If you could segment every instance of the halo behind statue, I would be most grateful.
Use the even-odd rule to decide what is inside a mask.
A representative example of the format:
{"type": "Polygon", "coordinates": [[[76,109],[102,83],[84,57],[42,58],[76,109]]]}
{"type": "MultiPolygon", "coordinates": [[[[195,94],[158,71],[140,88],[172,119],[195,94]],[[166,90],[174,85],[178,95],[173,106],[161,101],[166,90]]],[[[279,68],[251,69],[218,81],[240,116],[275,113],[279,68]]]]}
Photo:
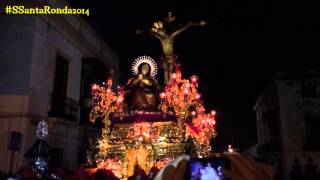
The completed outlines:
{"type": "Polygon", "coordinates": [[[141,56],[137,58],[136,58],[132,64],[132,69],[131,67],[132,72],[134,75],[138,75],[139,71],[139,66],[143,63],[147,63],[150,67],[151,68],[150,73],[151,76],[154,77],[156,76],[157,72],[158,69],[157,64],[155,61],[155,60],[148,56],[141,56]]]}

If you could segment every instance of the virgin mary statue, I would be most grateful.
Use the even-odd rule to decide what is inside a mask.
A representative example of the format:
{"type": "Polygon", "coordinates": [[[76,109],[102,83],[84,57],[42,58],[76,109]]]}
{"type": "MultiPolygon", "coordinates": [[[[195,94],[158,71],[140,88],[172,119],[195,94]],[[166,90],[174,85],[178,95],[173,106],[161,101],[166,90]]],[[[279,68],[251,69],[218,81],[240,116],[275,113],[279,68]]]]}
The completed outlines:
{"type": "Polygon", "coordinates": [[[155,78],[157,71],[157,66],[155,62],[151,57],[143,56],[136,59],[132,65],[133,77],[129,79],[129,80],[125,89],[126,95],[126,102],[128,106],[129,110],[155,111],[157,111],[159,102],[158,93],[158,89],[159,89],[157,80],[155,78]]]}

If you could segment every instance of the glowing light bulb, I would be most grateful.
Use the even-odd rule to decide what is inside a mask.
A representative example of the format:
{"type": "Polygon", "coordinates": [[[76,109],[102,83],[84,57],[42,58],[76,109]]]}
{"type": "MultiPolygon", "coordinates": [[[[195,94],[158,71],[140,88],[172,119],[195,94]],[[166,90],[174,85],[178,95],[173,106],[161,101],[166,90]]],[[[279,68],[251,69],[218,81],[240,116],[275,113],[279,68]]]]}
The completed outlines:
{"type": "Polygon", "coordinates": [[[191,81],[195,83],[196,81],[197,83],[198,77],[194,75],[194,76],[191,77],[191,81]]]}
{"type": "Polygon", "coordinates": [[[229,144],[228,147],[228,151],[229,153],[233,153],[234,151],[234,149],[233,149],[231,144],[229,144]]]}
{"type": "Polygon", "coordinates": [[[216,111],[212,110],[210,114],[213,116],[216,115],[216,111]]]}
{"type": "Polygon", "coordinates": [[[196,112],[194,111],[193,110],[191,114],[194,116],[196,115],[196,112]]]}
{"type": "Polygon", "coordinates": [[[176,79],[177,77],[176,73],[173,73],[172,76],[173,79],[176,79]]]}
{"type": "Polygon", "coordinates": [[[198,93],[195,97],[196,99],[200,99],[201,95],[199,94],[198,93]]]}
{"type": "Polygon", "coordinates": [[[119,103],[121,103],[123,100],[122,96],[121,98],[120,96],[117,101],[119,103]]]}
{"type": "Polygon", "coordinates": [[[165,93],[161,93],[160,96],[161,99],[165,98],[166,94],[165,93]]]}
{"type": "Polygon", "coordinates": [[[96,90],[99,89],[99,85],[95,84],[92,85],[92,90],[96,90]]]}
{"type": "Polygon", "coordinates": [[[141,143],[142,142],[144,138],[142,137],[144,136],[139,136],[138,139],[141,143]]]}

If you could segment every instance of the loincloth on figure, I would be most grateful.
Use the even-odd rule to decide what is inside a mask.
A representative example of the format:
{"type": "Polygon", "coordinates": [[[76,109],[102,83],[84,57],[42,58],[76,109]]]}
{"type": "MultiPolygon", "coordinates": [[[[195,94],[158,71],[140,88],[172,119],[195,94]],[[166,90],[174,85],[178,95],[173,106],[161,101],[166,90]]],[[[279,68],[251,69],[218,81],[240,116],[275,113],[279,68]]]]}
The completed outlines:
{"type": "Polygon", "coordinates": [[[172,66],[172,65],[174,66],[176,64],[178,57],[177,55],[169,55],[161,57],[161,62],[162,68],[167,68],[168,66],[172,66]]]}

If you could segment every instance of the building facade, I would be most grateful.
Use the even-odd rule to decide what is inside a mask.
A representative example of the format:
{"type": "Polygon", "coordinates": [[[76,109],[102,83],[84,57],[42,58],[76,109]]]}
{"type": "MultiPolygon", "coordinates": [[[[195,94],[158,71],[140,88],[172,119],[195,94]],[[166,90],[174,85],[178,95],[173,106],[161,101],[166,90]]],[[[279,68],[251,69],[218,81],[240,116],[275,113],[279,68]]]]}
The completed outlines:
{"type": "Polygon", "coordinates": [[[286,73],[280,73],[267,87],[257,100],[254,110],[255,110],[257,119],[257,129],[258,137],[257,156],[258,158],[273,164],[279,173],[289,178],[295,159],[299,160],[300,165],[306,165],[308,159],[312,159],[315,166],[320,167],[320,86],[320,75],[319,70],[310,69],[308,68],[286,73]]]}
{"type": "MultiPolygon", "coordinates": [[[[119,59],[114,53],[83,19],[77,15],[25,16],[0,16],[0,45],[0,100],[0,171],[9,172],[15,172],[27,163],[23,154],[31,147],[35,140],[35,131],[38,120],[45,119],[49,122],[49,135],[47,139],[48,144],[52,146],[55,165],[73,168],[77,167],[83,154],[83,149],[87,138],[100,135],[98,131],[94,128],[87,126],[88,116],[90,105],[89,101],[91,84],[95,82],[102,82],[106,77],[109,70],[114,69],[114,81],[117,83],[119,59]]],[[[61,0],[53,0],[51,1],[41,1],[41,4],[57,7],[63,7],[69,4],[61,0]]]]}

